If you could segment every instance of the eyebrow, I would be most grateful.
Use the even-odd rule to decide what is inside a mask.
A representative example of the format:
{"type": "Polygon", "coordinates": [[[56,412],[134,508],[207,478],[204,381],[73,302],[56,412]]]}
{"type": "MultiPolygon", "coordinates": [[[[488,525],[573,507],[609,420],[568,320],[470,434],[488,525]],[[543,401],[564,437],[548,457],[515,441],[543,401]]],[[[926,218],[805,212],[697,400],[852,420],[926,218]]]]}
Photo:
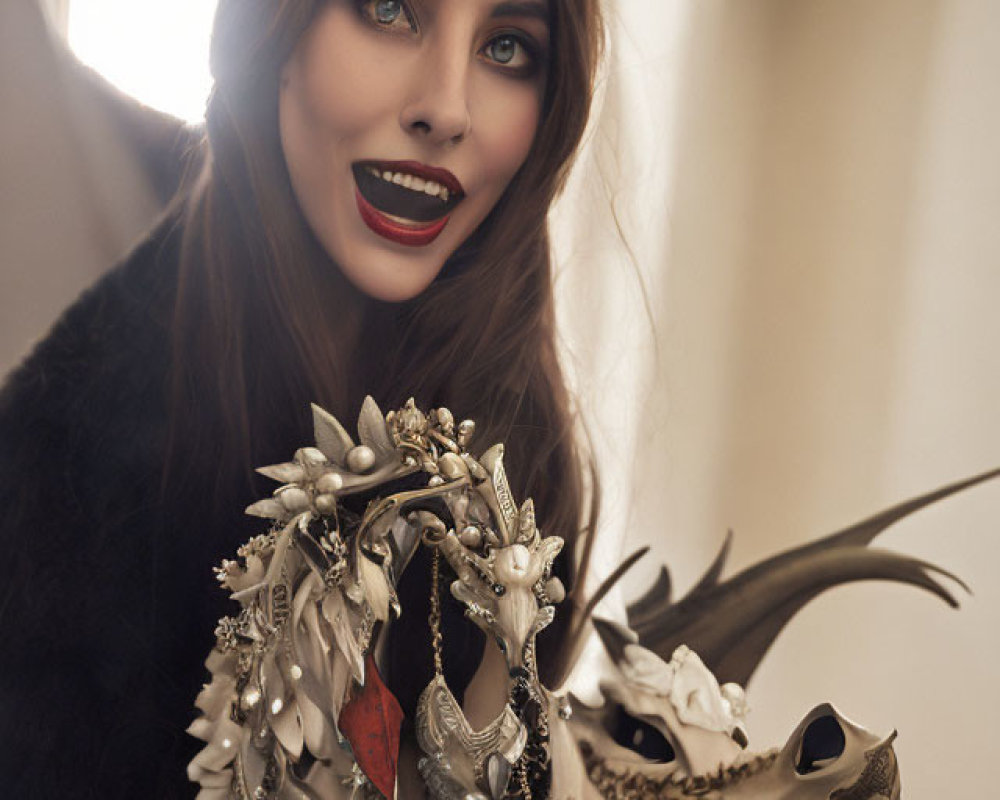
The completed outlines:
{"type": "Polygon", "coordinates": [[[535,18],[540,20],[547,24],[550,24],[550,13],[547,3],[529,1],[523,2],[502,2],[497,4],[490,13],[491,18],[507,17],[511,16],[516,17],[521,16],[535,18]]]}

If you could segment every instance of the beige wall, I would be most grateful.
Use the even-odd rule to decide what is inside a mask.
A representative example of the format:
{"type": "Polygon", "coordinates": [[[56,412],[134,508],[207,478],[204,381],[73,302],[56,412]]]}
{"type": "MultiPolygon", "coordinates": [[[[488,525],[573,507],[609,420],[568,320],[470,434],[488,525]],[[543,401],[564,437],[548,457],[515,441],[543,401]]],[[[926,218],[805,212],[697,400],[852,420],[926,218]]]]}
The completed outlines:
{"type": "MultiPolygon", "coordinates": [[[[601,119],[583,174],[618,170],[622,195],[613,198],[647,286],[656,335],[640,322],[627,265],[606,261],[615,236],[606,230],[597,259],[578,259],[577,285],[619,283],[624,300],[601,296],[601,312],[568,294],[564,319],[585,330],[568,341],[585,389],[596,394],[589,406],[612,497],[610,527],[626,534],[628,548],[650,542],[684,590],[708,563],[728,527],[737,533],[732,563],[736,568],[850,523],[901,499],[1000,463],[1000,312],[1000,168],[995,147],[1000,138],[1000,4],[983,0],[699,0],[685,3],[620,0],[614,10],[616,56],[607,85],[628,84],[634,94],[625,111],[636,125],[661,101],[677,109],[647,133],[633,132],[620,141],[621,120],[601,119]],[[593,342],[595,329],[610,343],[619,329],[631,337],[608,353],[593,342]],[[684,31],[675,48],[666,29],[651,30],[656,21],[684,31]],[[641,197],[652,183],[664,194],[655,204],[641,197]]],[[[984,486],[923,512],[884,535],[879,545],[927,559],[961,575],[974,588],[957,613],[917,589],[859,584],[824,596],[792,622],[764,663],[750,689],[752,741],[759,746],[781,743],[808,708],[825,699],[879,733],[897,729],[906,798],[982,796],[994,783],[993,688],[1000,658],[1000,488],[999,484],[984,486]]],[[[594,237],[599,222],[579,220],[576,234],[594,237]]],[[[609,100],[605,118],[624,113],[609,100]]]]}

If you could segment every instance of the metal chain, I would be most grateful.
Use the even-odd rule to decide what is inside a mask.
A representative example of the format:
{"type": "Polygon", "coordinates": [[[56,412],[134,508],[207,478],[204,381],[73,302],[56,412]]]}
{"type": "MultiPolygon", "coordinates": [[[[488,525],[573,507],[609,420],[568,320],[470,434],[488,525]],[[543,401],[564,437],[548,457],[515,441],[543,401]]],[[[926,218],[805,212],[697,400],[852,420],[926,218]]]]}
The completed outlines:
{"type": "Polygon", "coordinates": [[[528,767],[523,753],[517,765],[517,772],[521,795],[522,800],[532,800],[532,794],[528,778],[528,767]]]}
{"type": "Polygon", "coordinates": [[[431,584],[430,609],[428,621],[431,632],[431,641],[433,652],[435,672],[437,676],[443,675],[442,643],[442,636],[440,627],[441,621],[441,611],[439,585],[440,569],[440,552],[436,546],[433,550],[431,573],[432,577],[431,584]]]}

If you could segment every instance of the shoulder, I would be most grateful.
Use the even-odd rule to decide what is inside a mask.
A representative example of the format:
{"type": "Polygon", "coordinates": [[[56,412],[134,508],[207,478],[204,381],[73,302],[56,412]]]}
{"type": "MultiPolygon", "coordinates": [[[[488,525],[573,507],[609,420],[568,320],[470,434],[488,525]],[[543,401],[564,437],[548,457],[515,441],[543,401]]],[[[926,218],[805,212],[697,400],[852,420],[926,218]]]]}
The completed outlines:
{"type": "Polygon", "coordinates": [[[142,768],[170,762],[168,753],[184,726],[167,717],[176,689],[152,667],[154,656],[172,657],[170,631],[183,625],[168,603],[193,582],[187,575],[157,584],[157,570],[177,562],[177,552],[159,552],[164,508],[157,506],[165,426],[165,386],[170,346],[170,325],[177,270],[177,230],[166,220],[114,269],[77,299],[0,390],[0,546],[5,556],[0,562],[0,658],[0,749],[17,757],[12,776],[5,779],[18,796],[35,796],[43,786],[65,790],[83,775],[96,786],[113,780],[120,789],[142,768]],[[74,735],[79,719],[87,719],[92,737],[74,735]]]}
{"type": "Polygon", "coordinates": [[[83,293],[60,317],[19,367],[12,372],[6,385],[18,385],[40,368],[51,363],[70,363],[83,355],[92,356],[99,350],[115,344],[114,336],[148,318],[149,322],[163,325],[168,321],[157,309],[170,303],[176,284],[179,233],[176,221],[172,216],[162,220],[123,260],[83,293]]]}
{"type": "Polygon", "coordinates": [[[71,386],[78,390],[107,368],[123,361],[154,334],[162,338],[169,326],[170,309],[176,286],[179,234],[175,219],[165,217],[155,229],[132,250],[125,259],[84,292],[59,318],[47,334],[17,368],[10,373],[0,394],[0,410],[26,392],[50,392],[71,386]]]}
{"type": "Polygon", "coordinates": [[[87,468],[90,459],[129,460],[118,436],[106,435],[121,430],[136,432],[149,424],[151,412],[163,405],[164,384],[169,357],[169,327],[176,284],[179,233],[175,218],[167,217],[119,264],[89,289],[64,313],[26,359],[8,376],[0,395],[0,482],[13,480],[17,475],[38,475],[43,466],[62,476],[87,468]]]}

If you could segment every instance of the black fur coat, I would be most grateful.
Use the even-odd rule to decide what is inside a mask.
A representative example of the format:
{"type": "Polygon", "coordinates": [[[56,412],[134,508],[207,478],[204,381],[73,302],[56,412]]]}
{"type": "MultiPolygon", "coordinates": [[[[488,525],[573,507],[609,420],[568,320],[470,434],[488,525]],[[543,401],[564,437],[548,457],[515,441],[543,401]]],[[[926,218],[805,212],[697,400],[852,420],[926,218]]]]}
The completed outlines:
{"type": "MultiPolygon", "coordinates": [[[[185,474],[164,476],[168,430],[168,377],[181,231],[168,216],[143,244],[85,294],[62,317],[24,363],[7,378],[0,401],[0,798],[193,798],[197,787],[187,782],[186,766],[203,744],[184,733],[195,716],[194,699],[208,676],[203,663],[215,642],[215,623],[234,609],[210,569],[263,529],[261,521],[244,515],[243,509],[275,488],[268,479],[249,480],[249,467],[281,462],[312,439],[310,397],[291,394],[279,417],[259,421],[268,441],[251,446],[251,464],[232,470],[203,455],[214,444],[202,425],[178,428],[171,463],[185,465],[185,474]]],[[[390,629],[382,673],[410,720],[420,691],[434,673],[426,627],[430,569],[421,552],[402,577],[398,592],[408,615],[390,629]]],[[[485,638],[464,620],[462,605],[446,596],[441,621],[448,638],[444,669],[460,698],[479,660],[485,638]]],[[[264,375],[278,375],[279,365],[254,364],[264,375]]],[[[198,387],[211,407],[210,387],[198,387]]]]}
{"type": "Polygon", "coordinates": [[[169,218],[119,266],[90,289],[67,311],[27,360],[8,377],[0,399],[0,796],[14,798],[192,798],[196,788],[186,781],[185,767],[200,745],[184,733],[194,714],[192,702],[207,674],[202,664],[213,643],[214,622],[226,611],[226,599],[215,583],[211,568],[257,530],[241,510],[255,498],[250,485],[213,497],[214,476],[189,475],[183,496],[164,497],[161,486],[166,436],[166,382],[170,354],[169,327],[176,290],[179,235],[169,218]]]}

